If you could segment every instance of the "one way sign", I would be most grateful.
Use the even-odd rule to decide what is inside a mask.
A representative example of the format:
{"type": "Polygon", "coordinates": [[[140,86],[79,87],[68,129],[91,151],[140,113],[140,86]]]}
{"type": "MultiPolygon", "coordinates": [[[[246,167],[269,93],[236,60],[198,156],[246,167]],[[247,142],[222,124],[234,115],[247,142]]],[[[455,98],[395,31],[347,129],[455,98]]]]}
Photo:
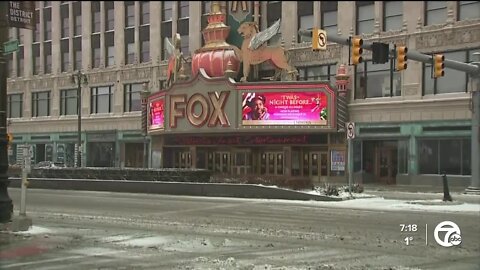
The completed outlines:
{"type": "Polygon", "coordinates": [[[347,139],[354,139],[355,137],[355,123],[353,122],[347,122],[346,125],[347,129],[346,136],[347,134],[347,139]]]}

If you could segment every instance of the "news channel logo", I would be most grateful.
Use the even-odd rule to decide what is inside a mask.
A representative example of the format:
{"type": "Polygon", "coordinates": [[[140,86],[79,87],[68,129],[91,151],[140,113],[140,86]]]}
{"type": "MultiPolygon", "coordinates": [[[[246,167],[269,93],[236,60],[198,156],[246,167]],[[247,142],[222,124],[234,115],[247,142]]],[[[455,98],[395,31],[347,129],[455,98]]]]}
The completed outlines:
{"type": "Polygon", "coordinates": [[[435,228],[434,233],[434,237],[436,241],[440,246],[447,247],[457,246],[461,244],[462,240],[461,236],[461,232],[459,226],[455,223],[451,221],[443,221],[438,224],[435,228]],[[443,237],[442,239],[440,236],[441,233],[443,235],[444,232],[445,233],[443,237]]]}

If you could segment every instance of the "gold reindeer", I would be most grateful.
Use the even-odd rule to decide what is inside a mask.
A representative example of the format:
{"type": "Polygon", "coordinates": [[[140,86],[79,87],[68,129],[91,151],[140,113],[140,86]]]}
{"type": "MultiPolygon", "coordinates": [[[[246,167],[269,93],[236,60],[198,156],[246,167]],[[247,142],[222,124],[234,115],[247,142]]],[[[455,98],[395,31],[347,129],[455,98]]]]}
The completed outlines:
{"type": "Polygon", "coordinates": [[[278,33],[280,26],[280,19],[271,26],[263,31],[259,32],[257,24],[253,22],[245,22],[241,24],[237,31],[244,39],[241,48],[241,59],[243,62],[243,76],[240,81],[246,81],[250,70],[250,65],[257,65],[269,60],[277,69],[276,77],[280,75],[279,69],[287,72],[291,80],[293,80],[299,72],[289,64],[283,48],[267,46],[266,42],[278,33]]]}

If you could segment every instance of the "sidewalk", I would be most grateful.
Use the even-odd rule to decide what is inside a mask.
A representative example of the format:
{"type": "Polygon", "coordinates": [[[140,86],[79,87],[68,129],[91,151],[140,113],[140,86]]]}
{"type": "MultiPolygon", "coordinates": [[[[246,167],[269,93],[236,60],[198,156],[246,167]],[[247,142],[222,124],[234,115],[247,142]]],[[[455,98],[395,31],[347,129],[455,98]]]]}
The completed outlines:
{"type": "MultiPolygon", "coordinates": [[[[389,186],[385,185],[364,184],[364,193],[369,194],[387,199],[412,200],[443,200],[443,191],[442,187],[423,186],[401,185],[393,185],[389,186]]],[[[453,202],[473,203],[480,204],[480,195],[464,194],[466,189],[457,187],[450,187],[450,192],[453,202]]]]}

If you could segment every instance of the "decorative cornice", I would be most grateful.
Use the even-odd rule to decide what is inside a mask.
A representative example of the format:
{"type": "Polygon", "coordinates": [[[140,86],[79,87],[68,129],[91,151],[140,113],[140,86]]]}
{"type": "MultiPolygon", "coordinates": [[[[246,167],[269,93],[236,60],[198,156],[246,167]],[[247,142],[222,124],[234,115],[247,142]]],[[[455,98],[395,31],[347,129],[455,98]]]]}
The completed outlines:
{"type": "Polygon", "coordinates": [[[418,32],[412,35],[415,39],[416,49],[420,51],[442,50],[449,49],[446,47],[452,47],[461,45],[463,49],[464,48],[469,48],[478,47],[480,44],[480,20],[475,24],[466,25],[461,27],[457,25],[453,27],[446,27],[440,28],[433,30],[429,30],[429,32],[418,32]]]}
{"type": "Polygon", "coordinates": [[[341,52],[342,46],[337,44],[329,44],[326,51],[312,51],[311,47],[311,43],[305,43],[296,44],[295,47],[288,50],[289,57],[292,64],[297,67],[306,66],[310,65],[314,63],[331,63],[338,62],[341,56],[341,52]]]}

